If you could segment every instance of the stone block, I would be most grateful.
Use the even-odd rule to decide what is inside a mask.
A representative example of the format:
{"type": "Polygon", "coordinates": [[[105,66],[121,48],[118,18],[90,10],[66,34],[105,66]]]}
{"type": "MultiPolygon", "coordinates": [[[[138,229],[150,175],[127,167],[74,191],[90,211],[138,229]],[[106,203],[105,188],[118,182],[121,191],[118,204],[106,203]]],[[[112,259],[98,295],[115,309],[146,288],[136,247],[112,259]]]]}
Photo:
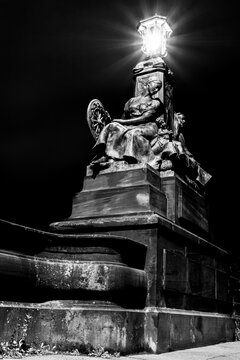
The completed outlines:
{"type": "Polygon", "coordinates": [[[88,353],[92,349],[100,346],[111,352],[119,351],[123,354],[131,354],[141,352],[155,353],[155,354],[182,349],[213,344],[221,342],[234,340],[235,326],[234,319],[226,315],[191,311],[183,311],[170,309],[148,308],[141,310],[132,310],[98,304],[88,304],[54,301],[49,303],[37,304],[9,303],[0,303],[0,341],[19,340],[24,338],[27,344],[38,346],[43,342],[59,350],[66,351],[78,349],[82,352],[88,353]]]}
{"type": "Polygon", "coordinates": [[[89,176],[85,177],[82,191],[77,194],[73,200],[72,213],[69,219],[98,217],[99,216],[105,216],[122,215],[138,213],[153,212],[165,216],[167,204],[165,195],[160,191],[160,178],[158,173],[149,166],[139,166],[135,165],[128,168],[121,167],[111,171],[102,171],[97,177],[89,176]]]}
{"type": "Polygon", "coordinates": [[[45,305],[43,304],[28,304],[28,306],[21,304],[4,305],[0,306],[0,321],[2,325],[0,329],[0,341],[7,341],[11,339],[18,341],[23,338],[27,344],[34,344],[35,347],[40,347],[42,342],[61,351],[69,351],[79,349],[80,352],[87,353],[100,345],[105,349],[113,352],[117,351],[123,354],[128,353],[135,353],[144,350],[144,313],[129,310],[125,311],[121,309],[98,305],[96,306],[92,305],[80,306],[75,304],[74,306],[67,306],[60,302],[56,301],[45,305]]]}
{"type": "Polygon", "coordinates": [[[208,217],[208,209],[206,201],[204,194],[201,194],[189,185],[173,171],[170,171],[165,174],[161,174],[161,187],[163,191],[167,198],[167,217],[172,221],[196,233],[203,234],[207,234],[209,230],[208,217]]]}
{"type": "Polygon", "coordinates": [[[192,311],[177,310],[167,309],[160,309],[157,311],[150,311],[146,313],[146,328],[145,332],[146,340],[150,347],[149,351],[156,353],[160,353],[214,344],[225,341],[233,341],[235,328],[234,319],[225,315],[192,311]]]}
{"type": "Polygon", "coordinates": [[[163,248],[163,290],[176,291],[180,293],[187,293],[187,261],[185,256],[180,253],[176,251],[170,251],[163,248]]]}

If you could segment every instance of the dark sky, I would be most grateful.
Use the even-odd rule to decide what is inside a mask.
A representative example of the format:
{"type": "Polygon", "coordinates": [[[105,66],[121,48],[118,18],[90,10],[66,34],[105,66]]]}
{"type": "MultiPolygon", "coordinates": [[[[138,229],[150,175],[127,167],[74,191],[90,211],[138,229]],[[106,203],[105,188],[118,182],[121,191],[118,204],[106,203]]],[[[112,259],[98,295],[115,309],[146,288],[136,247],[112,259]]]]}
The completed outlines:
{"type": "Polygon", "coordinates": [[[68,217],[71,211],[72,196],[79,190],[91,149],[94,143],[86,122],[86,110],[89,102],[94,98],[100,99],[113,117],[121,116],[125,101],[133,95],[132,69],[141,58],[139,39],[136,29],[138,21],[156,12],[167,17],[173,30],[166,61],[175,74],[175,110],[184,113],[186,117],[185,136],[189,148],[205,169],[214,176],[208,186],[211,207],[211,221],[216,240],[227,244],[235,229],[232,224],[233,210],[237,189],[236,173],[238,166],[237,137],[240,47],[238,2],[218,0],[93,0],[39,1],[35,0],[7,1],[0,0],[1,101],[0,136],[0,218],[46,229],[50,222],[68,217]]]}

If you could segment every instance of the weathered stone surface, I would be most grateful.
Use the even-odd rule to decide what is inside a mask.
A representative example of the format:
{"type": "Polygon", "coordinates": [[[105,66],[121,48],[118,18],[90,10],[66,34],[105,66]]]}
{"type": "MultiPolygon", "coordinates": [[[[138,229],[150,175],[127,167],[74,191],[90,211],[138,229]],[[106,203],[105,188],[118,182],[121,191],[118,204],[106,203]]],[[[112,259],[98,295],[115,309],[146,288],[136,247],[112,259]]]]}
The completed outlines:
{"type": "Polygon", "coordinates": [[[162,286],[164,290],[177,291],[183,293],[187,292],[187,264],[186,257],[181,253],[176,251],[163,249],[163,267],[162,286]]]}
{"type": "Polygon", "coordinates": [[[83,190],[74,197],[71,216],[66,221],[62,222],[63,228],[67,221],[74,221],[77,219],[97,218],[106,216],[121,216],[148,213],[157,214],[167,218],[172,222],[178,225],[202,236],[207,237],[209,229],[208,218],[208,205],[205,196],[194,189],[178,176],[175,172],[171,171],[163,176],[149,166],[132,165],[128,168],[123,164],[112,165],[111,172],[110,169],[103,170],[95,179],[90,175],[86,176],[83,185],[83,190]]]}
{"type": "Polygon", "coordinates": [[[215,314],[190,311],[183,311],[167,309],[163,309],[156,312],[149,312],[146,318],[147,333],[151,335],[151,330],[157,329],[156,335],[147,341],[152,344],[151,348],[153,352],[158,353],[199,346],[207,345],[225,341],[234,341],[234,320],[227,316],[224,316],[220,314],[215,314]]]}
{"type": "MultiPolygon", "coordinates": [[[[206,231],[201,227],[193,226],[199,214],[194,213],[194,219],[189,215],[187,223],[180,218],[171,219],[169,215],[169,206],[164,214],[153,210],[160,207],[152,190],[159,194],[160,178],[154,171],[133,167],[130,174],[118,169],[114,175],[106,171],[101,175],[103,182],[88,178],[84,185],[83,195],[98,193],[97,201],[102,198],[98,194],[108,191],[117,197],[118,191],[123,194],[131,188],[132,194],[139,194],[139,189],[147,189],[148,201],[147,210],[137,204],[133,206],[130,213],[124,212],[125,201],[123,197],[119,213],[116,201],[112,212],[98,214],[90,205],[90,212],[95,215],[86,218],[80,207],[73,210],[72,217],[62,222],[51,224],[51,233],[22,228],[23,247],[28,255],[20,254],[19,249],[11,243],[12,235],[8,237],[12,252],[5,251],[5,261],[0,264],[0,279],[6,283],[12,281],[20,292],[24,282],[24,288],[35,294],[35,299],[28,298],[23,294],[19,301],[28,301],[29,305],[23,304],[11,305],[4,302],[0,311],[0,319],[5,324],[0,336],[3,340],[8,338],[11,324],[20,320],[21,325],[14,328],[16,336],[23,337],[22,326],[28,324],[26,334],[28,341],[45,341],[50,344],[62,347],[83,347],[101,345],[113,351],[128,353],[143,351],[158,353],[183,348],[215,343],[221,341],[232,341],[234,334],[234,320],[231,316],[233,311],[238,311],[238,296],[239,274],[233,269],[233,262],[228,253],[206,240],[207,236],[201,236],[192,230],[199,229],[206,235],[206,231]],[[45,301],[54,299],[59,301],[44,303],[45,301]],[[30,305],[31,301],[43,303],[30,305]]],[[[168,206],[177,194],[172,191],[172,199],[168,197],[168,206]]],[[[4,300],[16,300],[13,293],[4,300]]],[[[188,206],[187,196],[184,206],[188,206]]],[[[14,231],[14,236],[18,236],[18,231],[14,231]]]]}
{"type": "Polygon", "coordinates": [[[132,269],[119,264],[99,263],[91,261],[87,262],[71,262],[51,260],[50,259],[46,260],[36,259],[34,262],[36,273],[36,286],[53,289],[72,290],[79,289],[93,291],[112,291],[123,290],[130,287],[145,288],[146,280],[144,271],[136,269],[132,269]]]}
{"type": "Polygon", "coordinates": [[[42,248],[39,243],[34,255],[26,255],[10,250],[0,252],[0,277],[3,293],[2,300],[32,301],[38,299],[43,301],[54,299],[71,299],[100,300],[109,301],[127,307],[143,308],[145,304],[147,280],[144,268],[146,252],[146,247],[125,237],[103,234],[69,235],[39,232],[35,230],[32,235],[37,234],[40,240],[43,236],[42,248]],[[124,251],[126,245],[129,252],[124,251]],[[138,257],[133,256],[138,253],[138,257]]]}
{"type": "Polygon", "coordinates": [[[34,343],[38,346],[43,342],[62,350],[79,349],[87,352],[92,348],[100,345],[109,350],[120,351],[124,353],[143,351],[144,345],[144,314],[134,311],[124,311],[116,309],[107,309],[103,307],[69,308],[62,309],[55,304],[53,307],[37,305],[27,306],[17,304],[14,306],[4,306],[0,307],[0,320],[2,325],[0,331],[0,337],[1,341],[7,341],[11,338],[18,340],[24,338],[27,343],[34,343]]]}
{"type": "Polygon", "coordinates": [[[184,181],[174,172],[170,170],[169,175],[161,175],[161,188],[167,198],[167,217],[174,222],[196,233],[207,234],[209,230],[208,217],[208,208],[206,200],[204,195],[195,190],[184,181]]]}
{"type": "Polygon", "coordinates": [[[154,212],[160,215],[166,216],[166,198],[160,189],[160,179],[159,174],[147,165],[136,165],[129,168],[115,166],[111,172],[105,170],[95,178],[88,176],[84,179],[83,190],[74,197],[72,209],[72,213],[70,219],[99,217],[99,215],[104,216],[122,215],[149,212],[154,212]]]}
{"type": "Polygon", "coordinates": [[[110,308],[99,306],[71,306],[56,302],[44,304],[0,304],[0,321],[2,325],[0,329],[0,341],[7,341],[11,338],[17,340],[24,338],[28,344],[33,343],[38,346],[43,342],[62,350],[79,349],[83,351],[88,351],[93,347],[101,346],[110,351],[119,351],[123,354],[140,352],[145,351],[153,353],[158,353],[199,346],[218,343],[224,341],[234,341],[234,319],[227,316],[190,311],[180,311],[168,309],[150,308],[143,310],[124,310],[117,308],[110,308]]]}
{"type": "Polygon", "coordinates": [[[227,296],[228,289],[228,285],[224,276],[228,274],[230,258],[228,253],[200,236],[195,234],[175,223],[163,217],[153,214],[138,214],[122,217],[124,216],[103,217],[88,219],[67,220],[62,223],[56,223],[52,225],[56,230],[60,231],[88,232],[91,228],[91,232],[98,234],[109,230],[111,234],[124,236],[147,246],[147,250],[145,268],[148,280],[146,306],[156,306],[173,308],[220,312],[231,314],[233,306],[231,297],[227,296]]]}
{"type": "Polygon", "coordinates": [[[122,161],[118,162],[114,163],[110,166],[112,167],[102,170],[95,178],[91,169],[92,168],[87,167],[87,175],[84,182],[82,191],[89,191],[94,190],[107,189],[119,187],[126,187],[136,185],[136,186],[149,184],[160,190],[161,185],[161,180],[158,172],[148,165],[138,164],[128,164],[122,161]]]}

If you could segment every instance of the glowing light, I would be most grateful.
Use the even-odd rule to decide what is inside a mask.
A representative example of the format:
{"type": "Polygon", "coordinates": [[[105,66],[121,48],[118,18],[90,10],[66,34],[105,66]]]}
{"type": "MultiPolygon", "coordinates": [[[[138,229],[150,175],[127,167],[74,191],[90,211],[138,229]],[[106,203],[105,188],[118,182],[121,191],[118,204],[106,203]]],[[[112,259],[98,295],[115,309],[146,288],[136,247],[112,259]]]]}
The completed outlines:
{"type": "Polygon", "coordinates": [[[159,56],[164,58],[167,54],[167,40],[172,32],[170,27],[167,22],[166,17],[160,16],[156,14],[149,18],[143,20],[139,23],[138,27],[138,31],[142,37],[143,43],[142,49],[143,53],[150,57],[159,56]]]}

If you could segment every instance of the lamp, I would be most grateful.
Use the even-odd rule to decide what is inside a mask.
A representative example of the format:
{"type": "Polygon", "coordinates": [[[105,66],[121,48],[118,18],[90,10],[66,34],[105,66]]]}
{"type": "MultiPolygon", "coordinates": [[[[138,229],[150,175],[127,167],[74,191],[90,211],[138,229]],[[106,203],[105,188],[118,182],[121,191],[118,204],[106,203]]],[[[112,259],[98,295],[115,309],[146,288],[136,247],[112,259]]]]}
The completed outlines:
{"type": "Polygon", "coordinates": [[[160,16],[156,14],[149,18],[140,21],[138,27],[138,31],[142,37],[143,42],[142,49],[143,53],[150,57],[158,57],[156,56],[165,57],[167,54],[167,40],[172,32],[170,27],[167,22],[166,17],[160,16]]]}

